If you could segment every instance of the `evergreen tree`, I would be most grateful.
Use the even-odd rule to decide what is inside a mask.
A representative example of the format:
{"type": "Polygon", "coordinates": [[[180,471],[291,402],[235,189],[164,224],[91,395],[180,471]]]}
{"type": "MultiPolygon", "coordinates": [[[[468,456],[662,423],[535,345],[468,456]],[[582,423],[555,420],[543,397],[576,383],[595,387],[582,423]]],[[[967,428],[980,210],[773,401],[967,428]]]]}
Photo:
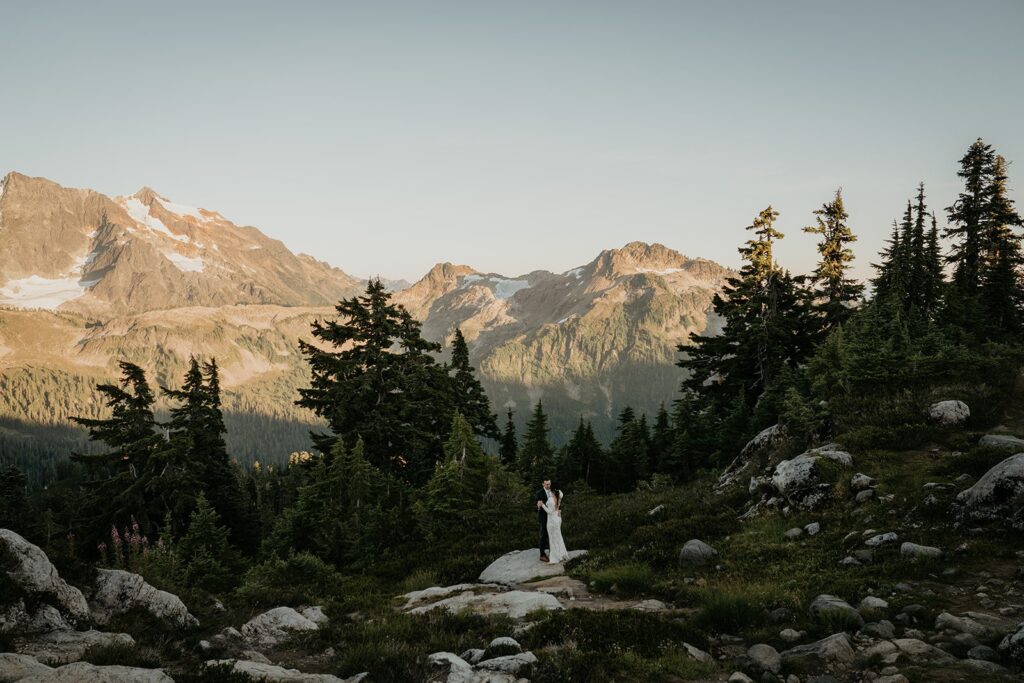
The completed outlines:
{"type": "Polygon", "coordinates": [[[925,283],[922,294],[922,299],[926,313],[930,319],[934,318],[936,313],[939,309],[945,286],[945,282],[942,263],[942,256],[936,217],[933,211],[931,217],[931,226],[926,238],[925,259],[925,283]]]}
{"type": "Polygon", "coordinates": [[[508,467],[514,466],[516,462],[518,451],[518,443],[516,433],[516,429],[513,420],[513,412],[511,408],[507,408],[507,421],[501,439],[499,454],[502,464],[508,467]]]}
{"type": "Polygon", "coordinates": [[[554,452],[549,440],[549,430],[547,417],[543,409],[542,401],[538,400],[528,424],[517,458],[517,469],[525,482],[530,485],[538,484],[545,479],[553,478],[554,452]]]}
{"type": "Polygon", "coordinates": [[[653,472],[667,473],[666,462],[669,457],[674,439],[669,415],[663,402],[659,407],[651,437],[651,445],[649,461],[653,472]]]}
{"type": "Polygon", "coordinates": [[[458,463],[461,469],[461,475],[474,507],[478,506],[487,488],[488,468],[487,458],[468,420],[461,413],[456,412],[453,419],[449,438],[445,446],[445,457],[458,463]]]}
{"type": "Polygon", "coordinates": [[[367,460],[386,475],[393,474],[406,481],[422,483],[432,474],[434,464],[441,456],[454,409],[451,403],[451,381],[444,367],[437,364],[431,354],[440,350],[440,345],[422,339],[420,325],[404,308],[391,302],[391,296],[377,279],[369,281],[365,294],[341,301],[336,307],[339,319],[313,323],[312,336],[336,350],[325,350],[307,342],[299,342],[311,370],[311,386],[300,390],[299,404],[326,419],[333,434],[312,434],[314,441],[321,452],[328,453],[339,437],[363,440],[367,460]]]}
{"type": "Polygon", "coordinates": [[[23,535],[27,535],[31,513],[29,508],[28,487],[27,477],[16,466],[10,465],[0,469],[0,528],[5,528],[13,530],[23,535]]]}
{"type": "Polygon", "coordinates": [[[650,437],[644,416],[637,418],[632,408],[627,406],[619,415],[616,436],[610,445],[607,458],[608,462],[602,487],[603,491],[628,491],[635,487],[637,482],[647,478],[651,472],[648,461],[650,446],[650,437]]]}
{"type": "Polygon", "coordinates": [[[228,530],[221,524],[215,509],[202,492],[195,498],[195,506],[190,516],[187,533],[175,544],[175,549],[183,564],[186,584],[211,592],[224,592],[235,582],[237,560],[228,543],[228,530]]]}
{"type": "MultiPolygon", "coordinates": [[[[241,485],[228,455],[224,436],[226,432],[221,407],[219,370],[215,360],[202,364],[193,356],[181,389],[162,388],[163,394],[179,404],[171,408],[171,418],[167,425],[173,460],[187,470],[189,477],[195,479],[208,501],[228,528],[235,543],[251,549],[255,546],[254,530],[249,526],[241,485]]],[[[179,502],[178,513],[185,510],[179,502]]],[[[183,498],[191,498],[187,493],[183,498]]]]}
{"type": "Polygon", "coordinates": [[[691,346],[680,346],[679,350],[687,355],[676,364],[690,372],[682,387],[701,397],[711,410],[730,410],[741,393],[745,405],[753,407],[783,368],[796,366],[808,355],[813,341],[809,333],[806,299],[792,276],[775,262],[772,251],[774,242],[783,235],[773,227],[779,213],[768,207],[759,214],[748,228],[755,236],[739,251],[746,262],[737,277],[729,278],[723,290],[713,299],[713,311],[725,322],[721,334],[710,336],[691,334],[691,346]]]}
{"type": "Polygon", "coordinates": [[[1022,325],[1022,305],[1024,301],[1021,278],[1021,268],[1024,263],[1021,247],[1021,236],[1012,229],[1024,224],[1007,195],[1006,160],[1001,156],[996,156],[993,167],[991,184],[988,191],[985,227],[986,234],[980,296],[990,339],[1020,333],[1022,325]]]}
{"type": "Polygon", "coordinates": [[[600,480],[600,473],[603,466],[603,449],[593,433],[592,425],[581,416],[577,427],[570,441],[563,446],[559,453],[556,476],[557,481],[566,485],[582,480],[591,486],[597,486],[600,480]]]}
{"type": "Polygon", "coordinates": [[[138,519],[145,533],[154,532],[164,515],[165,507],[155,503],[152,494],[163,474],[154,462],[167,448],[166,439],[158,432],[153,410],[155,399],[144,372],[139,366],[126,362],[120,362],[121,379],[118,385],[100,384],[96,388],[104,396],[104,402],[111,412],[111,417],[103,419],[72,417],[73,421],[87,428],[90,440],[103,442],[109,450],[104,453],[92,455],[72,454],[72,460],[86,465],[94,477],[87,485],[90,493],[84,514],[95,536],[100,537],[114,524],[133,515],[138,519]]]}
{"type": "Polygon", "coordinates": [[[863,285],[846,276],[854,257],[853,252],[847,245],[856,241],[856,237],[846,223],[849,216],[844,207],[841,189],[837,189],[833,199],[814,212],[816,225],[803,228],[805,232],[822,235],[818,247],[820,260],[811,278],[814,285],[813,293],[815,301],[814,306],[824,334],[846,321],[853,307],[862,295],[863,285]]]}
{"type": "Polygon", "coordinates": [[[979,138],[970,147],[960,162],[960,168],[957,175],[964,180],[965,186],[954,204],[947,208],[949,224],[944,235],[955,240],[947,260],[954,265],[951,302],[956,308],[954,315],[961,317],[971,309],[981,281],[982,258],[985,245],[985,225],[988,206],[988,195],[995,164],[995,154],[991,146],[985,143],[979,138]]]}
{"type": "Polygon", "coordinates": [[[491,412],[490,403],[482,386],[474,373],[474,368],[470,365],[468,347],[460,329],[456,328],[453,342],[451,368],[455,372],[452,378],[453,400],[454,406],[471,425],[476,434],[482,437],[497,439],[501,436],[496,423],[497,416],[491,412]]]}

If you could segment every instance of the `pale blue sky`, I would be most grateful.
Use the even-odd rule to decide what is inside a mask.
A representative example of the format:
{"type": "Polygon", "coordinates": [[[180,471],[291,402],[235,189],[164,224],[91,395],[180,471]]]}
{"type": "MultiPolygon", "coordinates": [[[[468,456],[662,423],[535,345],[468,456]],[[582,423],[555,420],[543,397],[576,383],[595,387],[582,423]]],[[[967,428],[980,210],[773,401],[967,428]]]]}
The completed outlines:
{"type": "Polygon", "coordinates": [[[957,189],[956,161],[975,137],[982,136],[1013,162],[1010,179],[1019,202],[1024,181],[1024,2],[492,2],[234,3],[0,2],[0,173],[11,169],[110,194],[128,194],[145,184],[178,202],[217,210],[355,274],[418,278],[436,261],[449,260],[515,276],[538,267],[561,272],[589,260],[600,251],[638,238],[736,266],[744,225],[769,202],[781,211],[782,264],[801,272],[814,263],[814,237],[798,230],[840,184],[857,234],[858,275],[863,275],[918,180],[925,180],[936,207],[948,206],[957,189]]]}

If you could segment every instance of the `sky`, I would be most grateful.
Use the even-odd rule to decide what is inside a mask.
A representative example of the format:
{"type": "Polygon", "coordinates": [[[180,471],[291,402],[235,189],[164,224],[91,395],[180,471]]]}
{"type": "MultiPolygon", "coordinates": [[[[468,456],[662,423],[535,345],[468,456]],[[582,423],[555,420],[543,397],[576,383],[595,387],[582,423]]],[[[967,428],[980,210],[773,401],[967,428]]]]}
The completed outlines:
{"type": "Polygon", "coordinates": [[[600,250],[642,239],[736,267],[745,226],[769,203],[780,211],[778,260],[795,272],[807,272],[816,261],[815,236],[800,231],[840,185],[858,241],[855,274],[862,278],[918,182],[924,180],[932,207],[948,207],[958,191],[957,162],[973,139],[982,137],[1010,160],[1011,196],[1024,203],[1024,167],[1024,1],[902,2],[600,2],[183,2],[0,2],[0,176],[9,169],[119,196],[148,185],[177,202],[212,209],[354,274],[418,279],[436,262],[449,261],[514,276],[541,268],[561,272],[591,260],[600,250]]]}

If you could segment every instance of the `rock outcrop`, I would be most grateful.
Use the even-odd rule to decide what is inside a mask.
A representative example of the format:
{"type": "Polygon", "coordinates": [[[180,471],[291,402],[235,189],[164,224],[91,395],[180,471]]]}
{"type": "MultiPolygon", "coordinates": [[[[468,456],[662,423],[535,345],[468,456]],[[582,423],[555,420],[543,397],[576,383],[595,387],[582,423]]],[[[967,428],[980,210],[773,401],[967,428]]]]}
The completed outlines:
{"type": "Polygon", "coordinates": [[[8,608],[0,619],[0,632],[15,633],[40,630],[40,617],[52,625],[54,612],[46,607],[59,611],[59,617],[72,626],[87,626],[90,621],[89,607],[82,592],[61,579],[57,570],[42,550],[11,530],[0,528],[0,558],[5,558],[6,579],[24,598],[8,608]],[[41,617],[39,610],[45,610],[41,617]]]}
{"type": "Polygon", "coordinates": [[[319,630],[318,625],[312,620],[290,607],[277,607],[258,615],[242,626],[241,633],[246,642],[257,648],[271,648],[279,646],[295,635],[319,630]]]}
{"type": "Polygon", "coordinates": [[[969,418],[971,413],[967,404],[958,400],[946,400],[934,403],[928,408],[928,415],[931,420],[943,426],[957,426],[965,423],[969,418]]]}
{"type": "Polygon", "coordinates": [[[1004,460],[987,471],[973,486],[957,495],[960,516],[969,521],[1003,521],[1018,530],[1024,530],[1024,453],[1018,453],[1004,460]]]}
{"type": "Polygon", "coordinates": [[[115,616],[137,609],[141,609],[167,624],[183,629],[195,627],[199,623],[179,598],[171,593],[157,589],[146,582],[141,575],[121,570],[111,569],[98,569],[94,591],[89,598],[89,605],[94,622],[98,625],[105,626],[115,616]]]}
{"type": "MultiPolygon", "coordinates": [[[[536,549],[512,551],[494,560],[480,575],[478,579],[480,583],[494,583],[508,585],[514,585],[526,582],[538,578],[549,577],[564,574],[565,569],[563,563],[545,563],[539,561],[539,553],[536,549]]],[[[575,559],[586,554],[586,550],[569,551],[569,560],[575,559]]]]}
{"type": "Polygon", "coordinates": [[[111,665],[99,666],[84,662],[76,662],[20,679],[19,683],[174,683],[173,679],[161,670],[117,665],[111,665]]]}

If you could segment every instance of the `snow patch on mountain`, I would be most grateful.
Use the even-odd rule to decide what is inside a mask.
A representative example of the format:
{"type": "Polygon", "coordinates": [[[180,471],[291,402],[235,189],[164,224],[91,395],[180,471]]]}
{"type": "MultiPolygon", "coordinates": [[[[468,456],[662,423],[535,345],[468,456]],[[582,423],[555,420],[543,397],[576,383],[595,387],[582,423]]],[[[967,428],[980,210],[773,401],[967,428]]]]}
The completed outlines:
{"type": "Polygon", "coordinates": [[[577,279],[581,279],[581,274],[584,267],[582,266],[570,270],[563,273],[564,276],[573,277],[577,279]]]}
{"type": "Polygon", "coordinates": [[[462,287],[470,283],[480,283],[491,288],[495,297],[499,299],[508,299],[515,295],[517,292],[530,287],[530,283],[526,280],[519,280],[509,279],[487,275],[471,274],[463,277],[462,281],[459,286],[462,287]]]}
{"type": "Polygon", "coordinates": [[[85,288],[80,284],[79,277],[46,278],[36,275],[32,275],[28,277],[9,281],[0,289],[0,304],[25,308],[39,308],[52,310],[64,303],[84,294],[85,288]]]}
{"type": "Polygon", "coordinates": [[[163,255],[175,265],[180,270],[184,272],[202,272],[205,267],[205,263],[201,257],[188,257],[180,254],[174,251],[163,251],[163,255]]]}
{"type": "Polygon", "coordinates": [[[170,212],[180,216],[188,216],[200,221],[207,222],[215,219],[203,215],[198,208],[172,202],[162,197],[158,197],[157,200],[164,208],[170,212]]]}
{"type": "Polygon", "coordinates": [[[122,200],[122,205],[126,210],[131,218],[140,224],[154,231],[162,233],[178,241],[185,242],[189,241],[189,237],[176,235],[161,221],[157,218],[151,215],[149,207],[139,200],[133,197],[122,200]]]}

